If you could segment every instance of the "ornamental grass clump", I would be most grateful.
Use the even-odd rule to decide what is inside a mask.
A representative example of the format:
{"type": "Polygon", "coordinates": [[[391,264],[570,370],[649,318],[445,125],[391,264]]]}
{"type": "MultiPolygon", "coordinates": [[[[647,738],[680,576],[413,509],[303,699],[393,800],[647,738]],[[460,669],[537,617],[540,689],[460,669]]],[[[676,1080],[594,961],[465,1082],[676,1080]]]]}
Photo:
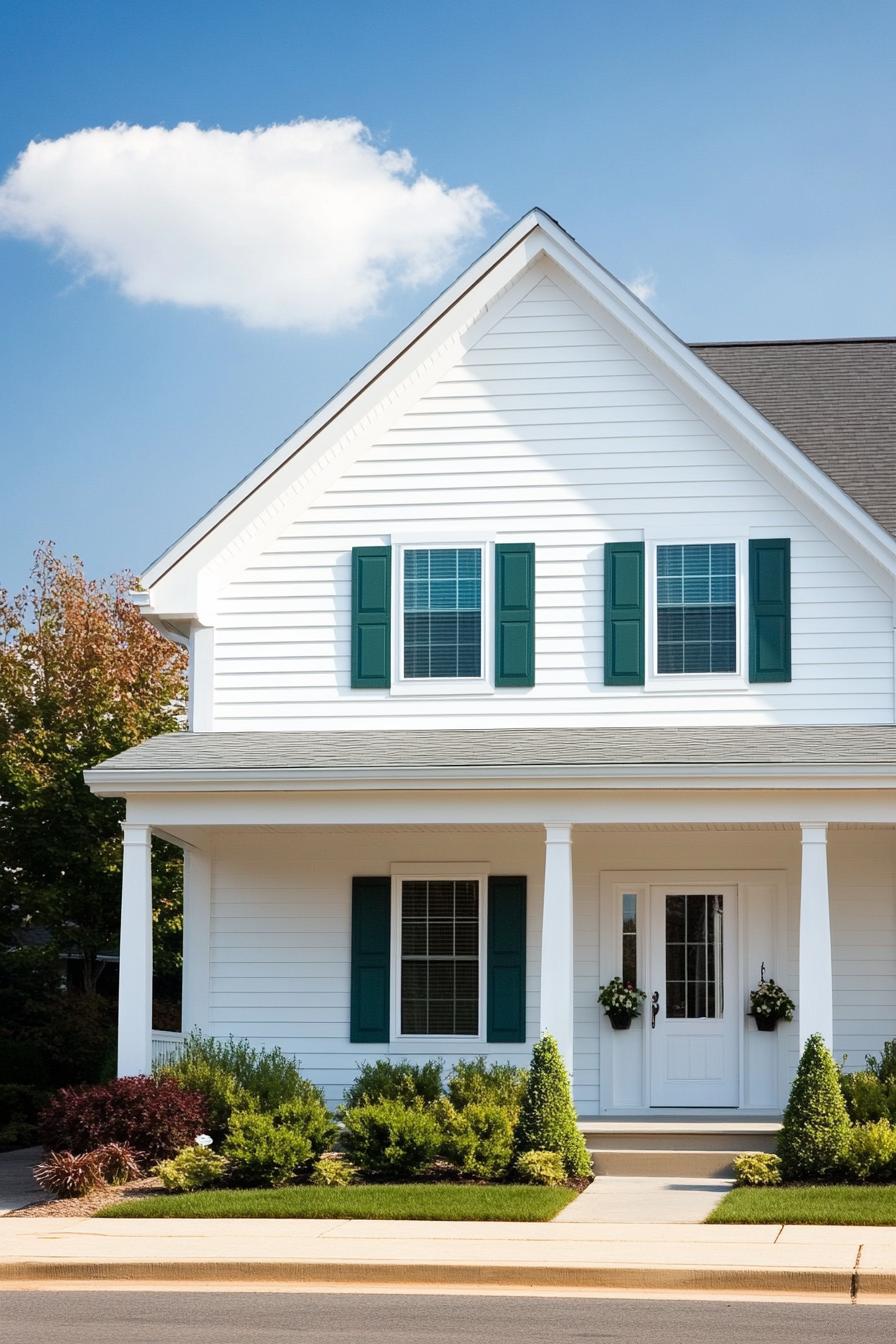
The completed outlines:
{"type": "Polygon", "coordinates": [[[94,1152],[75,1154],[70,1151],[50,1152],[46,1158],[34,1167],[33,1176],[39,1186],[60,1199],[80,1197],[105,1188],[107,1184],[94,1152]]]}
{"type": "Polygon", "coordinates": [[[808,1038],[802,1054],[783,1119],[777,1145],[783,1179],[787,1181],[827,1181],[835,1179],[843,1166],[848,1146],[850,1125],[841,1090],[836,1065],[821,1035],[815,1034],[808,1038]]]}
{"type": "Polygon", "coordinates": [[[555,1152],[561,1155],[568,1177],[582,1179],[592,1174],[591,1162],[581,1133],[578,1128],[567,1071],[555,1038],[547,1033],[534,1046],[528,1080],[523,1096],[514,1136],[514,1151],[517,1157],[532,1150],[555,1152]]]}

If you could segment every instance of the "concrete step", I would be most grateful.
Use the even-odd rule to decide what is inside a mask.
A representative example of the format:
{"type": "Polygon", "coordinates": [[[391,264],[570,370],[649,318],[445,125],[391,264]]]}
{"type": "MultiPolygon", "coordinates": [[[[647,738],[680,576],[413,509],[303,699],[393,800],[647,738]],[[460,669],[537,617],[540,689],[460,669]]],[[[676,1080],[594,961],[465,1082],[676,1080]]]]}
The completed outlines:
{"type": "Polygon", "coordinates": [[[749,1120],[737,1119],[621,1120],[609,1118],[583,1122],[581,1126],[596,1174],[623,1176],[727,1177],[732,1174],[734,1157],[741,1152],[775,1152],[780,1124],[775,1120],[749,1120]]]}
{"type": "Polygon", "coordinates": [[[715,1149],[703,1150],[616,1149],[604,1148],[590,1153],[593,1169],[596,1175],[639,1177],[678,1177],[711,1178],[730,1177],[733,1173],[734,1158],[742,1149],[727,1151],[715,1149]]]}
{"type": "Polygon", "coordinates": [[[586,1146],[594,1152],[606,1148],[615,1150],[692,1151],[755,1151],[772,1152],[776,1150],[777,1132],[748,1131],[740,1133],[691,1131],[678,1134],[665,1132],[621,1132],[617,1130],[598,1133],[585,1133],[586,1146]]]}

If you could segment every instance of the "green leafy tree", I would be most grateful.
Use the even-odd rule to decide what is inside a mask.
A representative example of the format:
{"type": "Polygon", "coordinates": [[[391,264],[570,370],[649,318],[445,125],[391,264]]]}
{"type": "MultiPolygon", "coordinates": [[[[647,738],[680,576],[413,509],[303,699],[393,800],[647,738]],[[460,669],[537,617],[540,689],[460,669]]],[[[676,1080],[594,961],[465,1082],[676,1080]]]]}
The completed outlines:
{"type": "Polygon", "coordinates": [[[784,1115],[777,1146],[784,1180],[826,1180],[834,1178],[842,1168],[849,1143],[850,1125],[840,1086],[837,1068],[822,1036],[816,1033],[806,1041],[784,1115]]]}
{"type": "Polygon", "coordinates": [[[567,1175],[579,1178],[590,1175],[592,1168],[582,1135],[578,1128],[571,1093],[569,1077],[555,1037],[545,1033],[533,1048],[532,1061],[521,1103],[514,1139],[514,1150],[517,1156],[532,1151],[557,1153],[561,1156],[567,1175]]]}
{"type": "MultiPolygon", "coordinates": [[[[81,957],[84,991],[95,992],[104,965],[99,955],[117,943],[119,917],[122,802],[93,796],[83,781],[82,770],[148,737],[182,727],[186,694],[186,655],[147,624],[126,596],[134,580],[126,573],[104,583],[86,579],[80,561],[60,559],[48,543],[37,549],[29,582],[15,597],[0,589],[0,946],[10,947],[29,925],[49,938],[48,955],[74,951],[81,957]]],[[[177,965],[181,925],[180,862],[169,845],[160,850],[154,880],[157,967],[163,972],[177,965]]]]}

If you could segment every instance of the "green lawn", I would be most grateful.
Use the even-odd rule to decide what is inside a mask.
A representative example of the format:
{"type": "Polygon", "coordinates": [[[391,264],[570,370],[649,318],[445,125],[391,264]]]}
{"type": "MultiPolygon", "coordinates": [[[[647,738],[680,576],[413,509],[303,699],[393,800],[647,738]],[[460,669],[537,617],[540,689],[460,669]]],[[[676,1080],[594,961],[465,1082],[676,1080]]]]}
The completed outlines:
{"type": "Polygon", "coordinates": [[[896,1186],[835,1186],[803,1186],[732,1189],[707,1219],[707,1223],[758,1224],[811,1224],[896,1226],[896,1186]]]}
{"type": "Polygon", "coordinates": [[[105,1207],[94,1216],[113,1218],[330,1218],[512,1221],[544,1222],[550,1220],[576,1196],[573,1190],[529,1186],[423,1185],[406,1184],[324,1188],[306,1186],[255,1190],[210,1190],[193,1193],[129,1199],[105,1207]]]}

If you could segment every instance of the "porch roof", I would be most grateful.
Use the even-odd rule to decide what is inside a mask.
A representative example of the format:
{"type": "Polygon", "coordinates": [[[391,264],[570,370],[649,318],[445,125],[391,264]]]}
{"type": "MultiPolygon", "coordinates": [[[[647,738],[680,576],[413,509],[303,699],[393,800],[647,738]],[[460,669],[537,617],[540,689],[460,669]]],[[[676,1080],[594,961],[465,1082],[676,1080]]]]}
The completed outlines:
{"type": "Polygon", "coordinates": [[[160,735],[110,758],[85,774],[90,784],[123,782],[124,777],[225,773],[276,772],[328,775],[360,772],[364,774],[483,771],[538,769],[601,771],[676,767],[684,771],[721,768],[732,771],[779,767],[805,774],[813,770],[896,775],[896,725],[864,726],[827,726],[679,727],[615,727],[461,730],[186,732],[160,735]]]}

